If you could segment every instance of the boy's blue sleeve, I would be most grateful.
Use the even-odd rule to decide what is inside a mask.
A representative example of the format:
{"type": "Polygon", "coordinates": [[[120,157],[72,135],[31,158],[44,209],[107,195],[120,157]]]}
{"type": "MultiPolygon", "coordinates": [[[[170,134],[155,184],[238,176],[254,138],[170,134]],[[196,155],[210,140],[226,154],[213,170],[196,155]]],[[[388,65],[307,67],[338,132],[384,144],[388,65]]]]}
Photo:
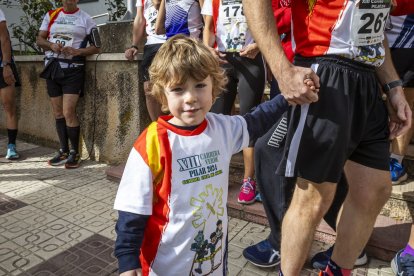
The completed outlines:
{"type": "Polygon", "coordinates": [[[254,145],[255,141],[266,133],[281,117],[288,109],[288,103],[283,96],[279,94],[271,100],[264,102],[255,108],[252,112],[248,113],[243,116],[246,121],[249,134],[250,138],[250,146],[254,145]]]}
{"type": "Polygon", "coordinates": [[[149,215],[141,215],[122,211],[118,211],[119,217],[115,229],[117,234],[117,238],[115,244],[115,257],[118,259],[119,273],[123,273],[123,272],[136,269],[141,267],[139,259],[140,251],[146,225],[149,215]]]}

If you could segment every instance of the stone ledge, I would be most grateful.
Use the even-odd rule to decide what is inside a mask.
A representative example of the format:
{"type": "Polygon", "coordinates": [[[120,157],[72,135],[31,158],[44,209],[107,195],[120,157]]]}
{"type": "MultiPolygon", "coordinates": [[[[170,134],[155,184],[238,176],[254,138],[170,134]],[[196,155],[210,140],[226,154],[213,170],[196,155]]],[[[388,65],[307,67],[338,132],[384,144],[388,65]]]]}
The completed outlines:
{"type": "MultiPolygon", "coordinates": [[[[102,54],[91,55],[87,57],[86,58],[87,61],[97,61],[95,62],[104,61],[126,61],[126,59],[124,53],[100,53],[102,54]]],[[[15,61],[18,62],[36,62],[43,61],[44,59],[44,55],[19,55],[14,57],[15,61]]],[[[143,58],[143,53],[139,53],[135,56],[135,60],[142,60],[143,58]]]]}

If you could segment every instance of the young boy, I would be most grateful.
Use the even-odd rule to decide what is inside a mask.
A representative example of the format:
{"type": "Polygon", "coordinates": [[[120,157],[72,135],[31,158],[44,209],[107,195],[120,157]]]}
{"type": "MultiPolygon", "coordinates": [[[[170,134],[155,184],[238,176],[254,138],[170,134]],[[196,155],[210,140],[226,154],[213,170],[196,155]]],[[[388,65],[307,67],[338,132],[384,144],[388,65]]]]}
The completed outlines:
{"type": "Polygon", "coordinates": [[[267,131],[287,109],[287,103],[283,97],[279,96],[257,107],[254,111],[243,116],[231,116],[209,113],[215,97],[221,92],[226,83],[226,77],[218,62],[201,42],[183,35],[177,35],[168,40],[159,50],[150,68],[150,77],[152,84],[152,95],[161,103],[163,110],[171,112],[171,116],[162,116],[154,122],[138,137],[128,159],[115,201],[114,208],[119,211],[119,218],[116,226],[117,238],[115,248],[115,254],[119,262],[119,272],[123,275],[136,275],[141,273],[145,275],[227,275],[227,243],[228,223],[226,206],[228,189],[229,163],[232,155],[246,147],[267,131]]]}

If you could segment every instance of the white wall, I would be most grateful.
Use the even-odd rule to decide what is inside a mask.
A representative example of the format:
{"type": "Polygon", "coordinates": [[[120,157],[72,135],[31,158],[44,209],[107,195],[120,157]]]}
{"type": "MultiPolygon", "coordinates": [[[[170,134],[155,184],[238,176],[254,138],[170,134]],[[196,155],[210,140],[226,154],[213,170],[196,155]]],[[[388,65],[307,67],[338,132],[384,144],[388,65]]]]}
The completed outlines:
{"type": "MultiPolygon", "coordinates": [[[[83,10],[92,16],[107,13],[107,7],[105,4],[105,0],[98,0],[100,1],[95,1],[84,3],[79,3],[78,6],[83,10]]],[[[20,7],[18,6],[7,8],[7,6],[3,4],[0,4],[0,8],[5,14],[8,26],[13,23],[19,24],[20,20],[19,19],[23,14],[20,7]]],[[[95,18],[96,23],[99,24],[105,23],[108,19],[108,15],[103,17],[95,18]]],[[[19,50],[18,41],[12,38],[12,42],[13,48],[19,50]]],[[[127,5],[127,0],[124,0],[126,7],[127,5]]]]}

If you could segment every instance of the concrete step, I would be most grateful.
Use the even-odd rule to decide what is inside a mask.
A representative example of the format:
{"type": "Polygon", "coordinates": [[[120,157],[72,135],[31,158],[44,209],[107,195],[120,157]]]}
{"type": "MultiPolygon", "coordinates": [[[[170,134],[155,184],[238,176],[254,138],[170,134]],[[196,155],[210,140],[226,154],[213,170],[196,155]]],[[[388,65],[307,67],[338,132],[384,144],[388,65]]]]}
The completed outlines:
{"type": "MultiPolygon", "coordinates": [[[[397,251],[406,245],[409,237],[412,219],[411,212],[414,212],[414,179],[410,179],[401,185],[395,185],[390,199],[384,207],[381,214],[378,218],[372,235],[366,248],[369,255],[370,256],[386,261],[391,260],[397,251]]],[[[230,168],[229,182],[228,213],[232,217],[268,226],[266,215],[262,204],[257,202],[250,205],[243,205],[238,203],[237,199],[243,175],[243,158],[241,153],[233,156],[230,168]]],[[[333,244],[335,241],[335,233],[323,220],[318,227],[315,235],[315,239],[324,243],[333,244]]],[[[109,168],[106,172],[108,179],[119,182],[124,169],[124,164],[109,168]]],[[[414,172],[414,161],[406,161],[407,167],[412,166],[414,172]]]]}

